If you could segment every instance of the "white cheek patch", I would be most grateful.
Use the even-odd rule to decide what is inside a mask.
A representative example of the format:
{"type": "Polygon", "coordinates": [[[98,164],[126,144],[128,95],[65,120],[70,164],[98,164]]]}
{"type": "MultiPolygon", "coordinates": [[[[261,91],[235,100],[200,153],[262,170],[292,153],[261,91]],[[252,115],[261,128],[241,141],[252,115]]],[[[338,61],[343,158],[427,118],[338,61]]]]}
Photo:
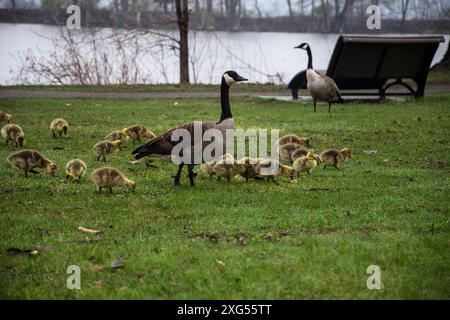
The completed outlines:
{"type": "Polygon", "coordinates": [[[226,73],[224,75],[225,83],[226,81],[227,85],[231,86],[232,84],[236,83],[236,81],[226,73]]]}

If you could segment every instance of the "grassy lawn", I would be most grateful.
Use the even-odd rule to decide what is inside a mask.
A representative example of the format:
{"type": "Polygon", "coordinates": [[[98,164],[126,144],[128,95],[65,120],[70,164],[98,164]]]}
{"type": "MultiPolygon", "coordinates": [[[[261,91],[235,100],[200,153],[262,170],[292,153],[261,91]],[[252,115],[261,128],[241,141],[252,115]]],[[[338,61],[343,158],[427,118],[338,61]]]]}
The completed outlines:
{"type": "MultiPolygon", "coordinates": [[[[215,100],[178,100],[176,107],[172,100],[127,101],[18,99],[0,101],[0,109],[14,115],[14,122],[23,126],[26,135],[25,146],[38,150],[58,164],[59,172],[56,178],[43,174],[25,177],[4,162],[0,161],[0,298],[37,298],[238,299],[360,298],[365,299],[450,298],[450,174],[450,94],[431,94],[419,101],[409,100],[405,103],[335,105],[330,115],[322,105],[315,114],[311,106],[268,100],[232,98],[232,108],[238,128],[274,128],[310,137],[315,150],[349,147],[355,154],[340,170],[316,168],[310,176],[303,176],[296,185],[281,177],[279,186],[263,182],[221,182],[198,175],[195,188],[190,187],[184,173],[181,188],[174,188],[170,177],[177,170],[173,164],[158,162],[158,169],[149,169],[142,165],[130,166],[132,143],[127,141],[126,148],[106,163],[119,168],[138,184],[135,194],[117,188],[112,196],[96,192],[89,178],[90,171],[101,166],[91,153],[91,147],[110,131],[141,122],[158,134],[175,125],[198,119],[217,121],[219,117],[219,102],[215,100]],[[64,165],[74,157],[82,157],[88,164],[88,173],[79,186],[64,181],[64,165]],[[71,124],[68,138],[53,140],[48,125],[54,117],[65,117],[71,124]],[[67,269],[71,264],[81,267],[81,290],[66,289],[67,269]],[[377,265],[381,268],[382,290],[367,290],[368,265],[377,265]],[[7,254],[7,248],[39,249],[36,256],[7,254]],[[102,235],[92,236],[78,232],[78,226],[102,230],[102,235]],[[111,262],[119,258],[126,260],[122,269],[110,269],[111,262]],[[365,149],[378,150],[374,155],[364,154],[365,149]]],[[[0,159],[4,159],[16,148],[0,145],[0,159]]]]}

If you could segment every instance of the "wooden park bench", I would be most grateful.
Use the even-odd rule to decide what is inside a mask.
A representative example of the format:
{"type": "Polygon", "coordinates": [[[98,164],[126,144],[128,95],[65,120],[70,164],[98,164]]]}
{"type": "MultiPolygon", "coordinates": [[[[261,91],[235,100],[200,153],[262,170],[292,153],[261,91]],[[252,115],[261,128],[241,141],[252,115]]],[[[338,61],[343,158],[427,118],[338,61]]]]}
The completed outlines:
{"type": "MultiPolygon", "coordinates": [[[[338,39],[329,63],[326,75],[334,79],[343,96],[356,95],[378,95],[382,98],[388,95],[412,95],[417,98],[423,97],[427,78],[431,63],[439,44],[445,40],[443,36],[378,36],[340,35],[338,39]],[[393,85],[403,85],[409,92],[387,92],[393,85]]],[[[298,97],[298,89],[306,89],[306,76],[305,71],[301,71],[291,81],[288,86],[291,90],[294,99],[298,97]]]]}

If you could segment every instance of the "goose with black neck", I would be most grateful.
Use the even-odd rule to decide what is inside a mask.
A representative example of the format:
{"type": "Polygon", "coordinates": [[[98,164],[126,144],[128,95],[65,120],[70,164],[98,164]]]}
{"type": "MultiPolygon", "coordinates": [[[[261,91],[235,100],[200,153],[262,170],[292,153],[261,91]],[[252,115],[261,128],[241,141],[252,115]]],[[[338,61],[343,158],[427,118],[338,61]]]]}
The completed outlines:
{"type": "MultiPolygon", "coordinates": [[[[247,80],[234,71],[227,71],[222,75],[221,86],[221,113],[219,121],[215,123],[213,122],[200,121],[202,138],[205,131],[211,129],[219,129],[224,136],[227,129],[234,129],[234,120],[232,115],[229,97],[229,89],[233,84],[247,80]]],[[[170,160],[171,158],[172,151],[179,142],[177,141],[172,141],[172,134],[178,129],[183,129],[188,131],[191,137],[194,137],[194,122],[173,128],[172,128],[154,139],[145,145],[133,151],[133,154],[136,160],[146,157],[160,158],[170,160]]],[[[180,179],[182,170],[185,164],[188,166],[188,175],[191,186],[195,186],[193,168],[196,163],[191,159],[190,163],[181,162],[178,166],[178,170],[174,180],[174,185],[180,185],[180,179]]],[[[194,142],[191,145],[191,155],[194,155],[194,142]]],[[[203,150],[209,144],[204,142],[203,142],[203,150]]],[[[201,162],[205,162],[202,156],[201,162]]]]}

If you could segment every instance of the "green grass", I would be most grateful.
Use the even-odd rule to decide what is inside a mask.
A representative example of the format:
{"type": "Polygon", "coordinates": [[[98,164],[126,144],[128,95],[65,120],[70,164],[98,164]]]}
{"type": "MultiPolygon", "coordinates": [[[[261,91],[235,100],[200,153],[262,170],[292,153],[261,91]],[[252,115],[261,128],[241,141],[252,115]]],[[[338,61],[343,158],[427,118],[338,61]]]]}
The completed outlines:
{"type": "MultiPolygon", "coordinates": [[[[43,173],[26,178],[2,160],[0,170],[0,298],[53,298],[220,299],[300,299],[309,298],[414,299],[448,299],[450,295],[449,165],[450,161],[450,94],[429,94],[425,99],[403,103],[337,105],[329,115],[323,105],[313,114],[311,105],[252,99],[232,99],[233,111],[238,128],[274,128],[312,138],[312,145],[318,151],[333,147],[351,147],[356,155],[339,170],[318,168],[309,176],[303,176],[296,185],[281,177],[279,186],[263,182],[219,182],[199,175],[192,189],[184,173],[181,188],[174,188],[170,177],[177,170],[172,163],[158,163],[158,170],[128,164],[133,146],[128,142],[125,150],[108,159],[108,164],[119,168],[138,184],[135,194],[118,188],[113,195],[98,194],[89,179],[90,172],[99,166],[90,151],[91,147],[111,130],[141,122],[157,133],[191,120],[217,120],[219,116],[218,100],[179,100],[177,106],[170,100],[132,101],[73,100],[68,107],[65,100],[21,99],[0,101],[0,109],[13,114],[15,122],[22,125],[26,134],[25,147],[37,149],[59,165],[57,179],[43,173]],[[64,165],[73,157],[82,157],[88,163],[88,174],[79,186],[64,181],[64,165]],[[69,138],[52,140],[48,127],[51,119],[62,116],[71,123],[69,138]],[[383,290],[368,290],[366,268],[373,263],[381,268],[383,290]],[[68,265],[81,266],[81,290],[67,290],[66,285],[68,265]],[[9,247],[40,250],[37,256],[5,254],[9,247]],[[92,236],[80,233],[77,226],[103,230],[102,236],[92,236]],[[108,266],[119,257],[125,259],[124,268],[113,270],[108,266]],[[363,154],[364,149],[377,149],[376,155],[363,154]],[[235,238],[243,234],[246,244],[239,244],[235,238]]],[[[1,145],[0,160],[14,151],[14,147],[1,145]]]]}

